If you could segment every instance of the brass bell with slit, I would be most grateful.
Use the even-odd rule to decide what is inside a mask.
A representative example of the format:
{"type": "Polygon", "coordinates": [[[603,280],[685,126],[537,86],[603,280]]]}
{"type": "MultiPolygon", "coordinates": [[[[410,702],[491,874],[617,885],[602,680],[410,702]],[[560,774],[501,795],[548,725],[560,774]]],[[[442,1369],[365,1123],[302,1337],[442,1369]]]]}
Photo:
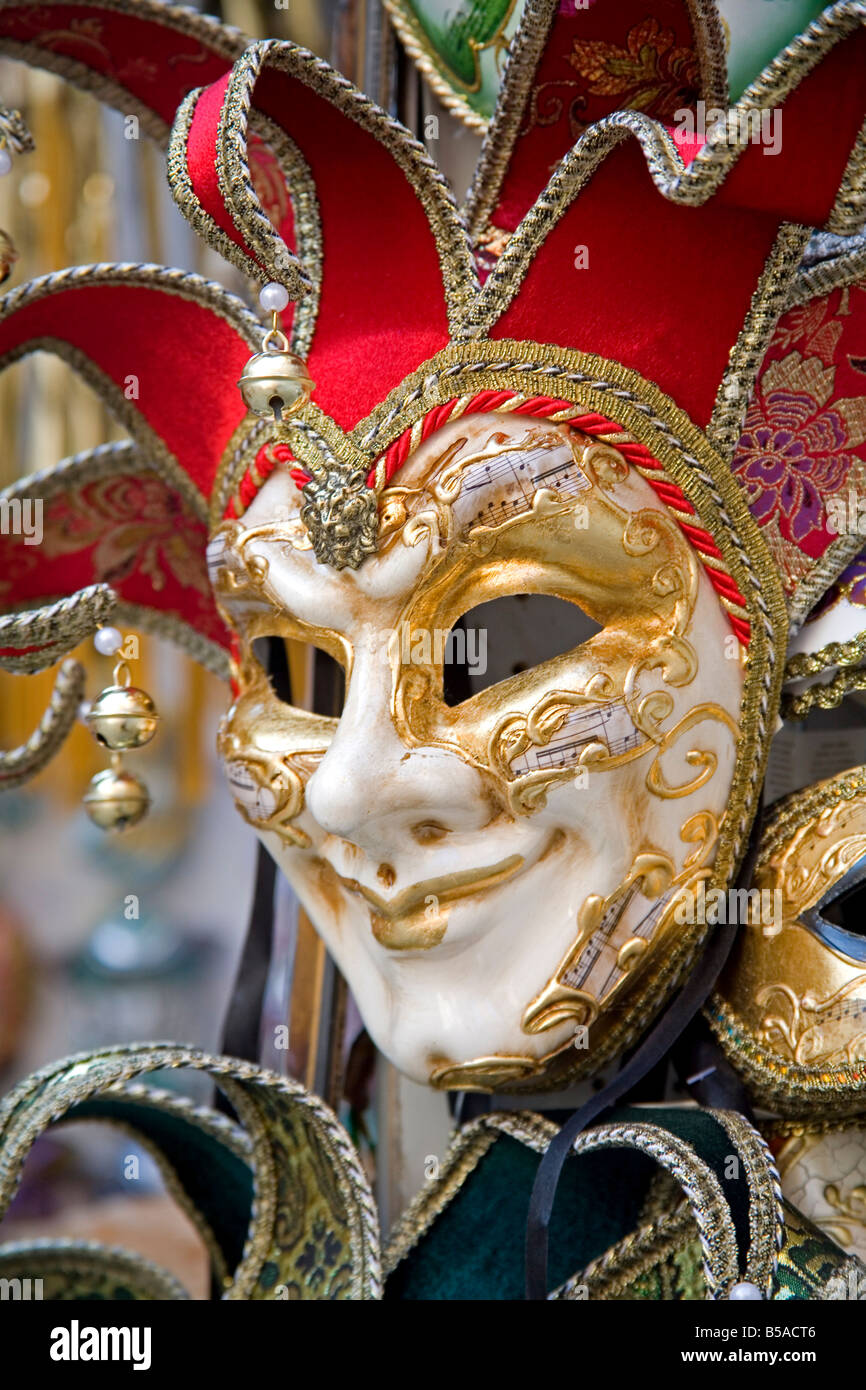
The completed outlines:
{"type": "Polygon", "coordinates": [[[84,796],[83,801],[88,817],[99,829],[122,831],[140,822],[150,806],[150,796],[145,784],[121,766],[118,758],[111,767],[96,774],[92,779],[84,796]]]}
{"type": "Polygon", "coordinates": [[[238,385],[247,408],[258,417],[274,419],[275,423],[281,423],[284,417],[297,411],[309,400],[314,384],[303,359],[291,352],[285,335],[279,330],[271,329],[265,337],[262,351],[253,355],[246,363],[238,385]]]}
{"type": "Polygon", "coordinates": [[[127,683],[118,683],[105,688],[94,701],[85,717],[87,726],[101,745],[111,750],[129,750],[145,746],[155,736],[159,719],[153,700],[147,692],[127,683]]]}

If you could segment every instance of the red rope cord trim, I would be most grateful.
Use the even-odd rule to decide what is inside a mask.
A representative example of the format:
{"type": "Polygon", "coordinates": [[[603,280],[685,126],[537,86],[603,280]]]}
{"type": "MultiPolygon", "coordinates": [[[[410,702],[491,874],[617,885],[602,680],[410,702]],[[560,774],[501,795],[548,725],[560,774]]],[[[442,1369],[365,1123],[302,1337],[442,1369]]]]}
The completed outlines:
{"type": "MultiPolygon", "coordinates": [[[[724,562],[724,557],[709,532],[683,517],[696,515],[695,508],[678,485],[663,476],[663,466],[638,440],[616,441],[614,446],[630,464],[640,470],[663,504],[674,513],[680,529],[700,556],[710,582],[726,603],[747,610],[745,600],[731,575],[713,566],[712,561],[724,562]]],[[[459,418],[472,414],[493,413],[509,405],[508,414],[544,418],[563,416],[558,422],[596,438],[624,432],[622,426],[595,412],[574,412],[574,403],[544,396],[531,397],[510,406],[519,393],[508,390],[483,390],[471,397],[458,412],[459,418]]],[[[388,485],[413,450],[449,420],[463,401],[461,396],[433,408],[423,416],[419,431],[417,424],[404,430],[388,447],[367,475],[368,486],[374,486],[380,463],[384,460],[384,486],[388,485]]],[[[278,464],[293,461],[289,446],[269,444],[260,449],[251,468],[247,470],[226,510],[226,517],[236,520],[246,510],[261,485],[278,464]]],[[[748,646],[751,633],[748,618],[726,610],[731,627],[742,644],[748,646]]],[[[300,488],[309,480],[309,474],[298,466],[290,470],[293,479],[300,488]]]]}

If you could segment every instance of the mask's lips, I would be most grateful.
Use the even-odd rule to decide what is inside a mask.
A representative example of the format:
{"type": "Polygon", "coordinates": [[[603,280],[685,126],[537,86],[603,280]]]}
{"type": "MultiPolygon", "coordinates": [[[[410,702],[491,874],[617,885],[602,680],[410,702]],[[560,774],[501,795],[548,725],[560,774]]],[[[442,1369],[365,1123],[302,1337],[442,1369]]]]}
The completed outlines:
{"type": "Polygon", "coordinates": [[[507,880],[524,864],[524,856],[514,854],[491,866],[480,869],[463,870],[429,879],[409,887],[387,900],[356,880],[337,875],[346,888],[363,896],[378,914],[390,920],[394,920],[426,902],[432,895],[442,904],[476,893],[507,880]]]}
{"type": "Polygon", "coordinates": [[[448,924],[448,910],[453,903],[494,890],[511,881],[523,870],[530,870],[561,848],[566,838],[562,829],[554,829],[538,852],[527,855],[513,854],[492,865],[462,870],[421,881],[386,899],[356,879],[341,875],[328,858],[320,855],[317,861],[332,892],[342,889],[363,900],[370,910],[372,932],[377,942],[390,950],[410,952],[426,950],[442,941],[448,924]]]}

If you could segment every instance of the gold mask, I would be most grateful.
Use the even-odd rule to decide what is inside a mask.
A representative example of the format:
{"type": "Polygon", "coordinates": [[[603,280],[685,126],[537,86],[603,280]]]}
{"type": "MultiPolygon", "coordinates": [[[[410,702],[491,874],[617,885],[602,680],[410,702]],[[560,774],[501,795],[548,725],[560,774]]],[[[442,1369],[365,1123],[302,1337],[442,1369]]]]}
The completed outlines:
{"type": "Polygon", "coordinates": [[[754,888],[774,897],[777,909],[745,928],[710,1008],[711,1022],[730,1061],[740,1071],[758,1101],[787,1115],[852,1114],[863,1110],[866,1075],[866,941],[862,913],[862,886],[866,876],[866,769],[861,766],[778,801],[763,833],[754,888]]]}
{"type": "Polygon", "coordinates": [[[563,425],[496,414],[451,421],[418,446],[380,499],[378,553],[339,573],[316,559],[300,515],[300,494],[285,472],[271,476],[243,518],[216,531],[209,557],[219,604],[239,636],[238,697],[223,724],[219,745],[238,806],[273,853],[348,980],[369,1030],[386,1055],[413,1078],[441,1087],[533,1090],[592,1072],[637,1035],[692,959],[706,927],[675,922],[672,907],[681,890],[712,879],[740,747],[746,662],[700,559],[672,513],[617,449],[563,425]],[[538,594],[568,604],[574,620],[568,648],[531,668],[512,672],[456,701],[446,693],[450,632],[466,614],[465,640],[487,633],[484,605],[538,594]],[[341,663],[347,688],[342,716],[330,719],[278,701],[252,647],[264,635],[311,643],[341,663]]]}

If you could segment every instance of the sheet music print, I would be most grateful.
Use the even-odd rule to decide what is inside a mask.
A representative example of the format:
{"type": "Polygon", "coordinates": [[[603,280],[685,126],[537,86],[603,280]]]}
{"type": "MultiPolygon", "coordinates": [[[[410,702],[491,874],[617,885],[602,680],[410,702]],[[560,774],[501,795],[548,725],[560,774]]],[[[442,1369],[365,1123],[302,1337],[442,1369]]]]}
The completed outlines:
{"type": "Polygon", "coordinates": [[[547,442],[527,449],[507,450],[493,457],[469,464],[462,473],[461,491],[453,505],[454,514],[462,529],[476,526],[495,527],[516,516],[531,510],[535,493],[543,488],[553,491],[564,501],[572,499],[591,487],[590,480],[577,463],[568,445],[552,446],[547,442]],[[482,493],[490,492],[490,500],[482,501],[482,493]]]}
{"type": "Polygon", "coordinates": [[[634,937],[650,940],[674,890],[670,891],[654,901],[636,925],[629,925],[626,919],[633,915],[627,910],[638,895],[638,885],[632,885],[625,894],[608,908],[599,927],[582,952],[578,960],[562,978],[563,983],[589,993],[601,1003],[625,973],[617,964],[618,953],[623,944],[634,937]]]}
{"type": "Polygon", "coordinates": [[[510,763],[512,773],[517,776],[531,772],[555,769],[577,764],[581,751],[590,743],[602,743],[612,757],[634,749],[640,744],[640,735],[622,702],[615,701],[608,704],[586,708],[572,707],[560,727],[547,744],[540,746],[532,745],[510,763]]]}

